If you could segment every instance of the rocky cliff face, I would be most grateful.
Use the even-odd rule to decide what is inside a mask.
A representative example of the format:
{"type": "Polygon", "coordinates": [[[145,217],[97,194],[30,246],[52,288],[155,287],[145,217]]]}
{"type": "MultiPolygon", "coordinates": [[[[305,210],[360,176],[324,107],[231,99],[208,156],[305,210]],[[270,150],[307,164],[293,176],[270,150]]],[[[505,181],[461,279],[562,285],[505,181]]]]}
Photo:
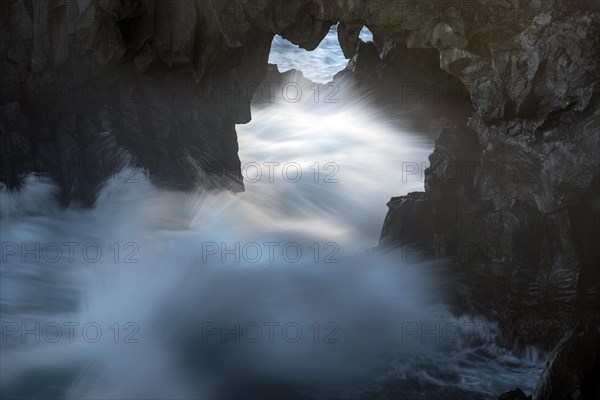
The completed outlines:
{"type": "Polygon", "coordinates": [[[60,182],[64,201],[78,200],[91,205],[98,186],[126,162],[144,168],[157,183],[176,188],[227,186],[234,190],[242,190],[235,124],[249,122],[251,93],[266,71],[268,55],[273,34],[251,26],[242,17],[244,10],[241,3],[179,0],[169,1],[142,0],[138,1],[43,1],[19,0],[2,3],[1,59],[3,76],[1,105],[2,119],[2,181],[12,187],[18,186],[25,172],[35,171],[52,176],[60,182]]]}
{"type": "Polygon", "coordinates": [[[145,169],[156,183],[176,188],[223,187],[242,191],[235,124],[250,121],[250,100],[265,74],[272,37],[277,33],[308,50],[316,47],[333,23],[338,22],[341,47],[363,80],[437,74],[447,83],[458,79],[474,110],[455,114],[455,123],[440,132],[426,178],[426,193],[391,202],[381,244],[398,245],[414,240],[402,224],[424,225],[418,232],[428,241],[476,250],[459,259],[469,302],[499,319],[510,336],[547,343],[556,341],[571,322],[600,304],[599,197],[600,8],[594,1],[489,0],[477,2],[405,2],[393,0],[169,0],[59,0],[54,1],[14,0],[3,2],[0,25],[2,182],[13,188],[19,185],[25,172],[37,171],[59,180],[64,201],[78,200],[91,205],[98,186],[126,161],[145,169]],[[359,44],[358,33],[364,24],[374,33],[377,46],[359,44]],[[369,72],[373,65],[382,70],[375,76],[369,72]]]}
{"type": "Polygon", "coordinates": [[[460,266],[466,287],[466,301],[499,320],[508,338],[552,346],[576,320],[597,314],[599,308],[600,260],[598,248],[590,243],[599,239],[600,215],[599,159],[600,137],[599,83],[600,73],[600,15],[585,2],[520,2],[521,10],[505,23],[470,24],[463,20],[459,26],[439,22],[425,39],[412,32],[406,39],[410,47],[430,43],[439,50],[441,67],[460,78],[470,92],[474,111],[466,126],[441,130],[425,178],[426,193],[392,201],[381,242],[400,245],[414,241],[392,225],[427,225],[433,233],[421,245],[447,249],[460,266]],[[412,221],[401,215],[427,214],[421,221],[412,221]],[[423,213],[423,204],[430,205],[430,214],[423,213]]]}

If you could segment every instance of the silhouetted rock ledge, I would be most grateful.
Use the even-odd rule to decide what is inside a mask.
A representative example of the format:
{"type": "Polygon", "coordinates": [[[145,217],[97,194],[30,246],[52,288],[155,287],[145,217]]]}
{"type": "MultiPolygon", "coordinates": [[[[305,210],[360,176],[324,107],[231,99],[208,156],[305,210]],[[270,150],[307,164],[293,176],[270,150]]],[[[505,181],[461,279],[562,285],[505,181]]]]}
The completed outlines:
{"type": "Polygon", "coordinates": [[[431,211],[431,203],[425,193],[415,192],[404,196],[392,198],[387,204],[389,211],[384,222],[381,238],[380,247],[392,248],[409,244],[414,244],[425,243],[431,240],[432,236],[431,211]]]}
{"type": "Polygon", "coordinates": [[[498,399],[499,400],[531,400],[531,396],[528,396],[519,388],[516,389],[502,394],[498,399]]]}

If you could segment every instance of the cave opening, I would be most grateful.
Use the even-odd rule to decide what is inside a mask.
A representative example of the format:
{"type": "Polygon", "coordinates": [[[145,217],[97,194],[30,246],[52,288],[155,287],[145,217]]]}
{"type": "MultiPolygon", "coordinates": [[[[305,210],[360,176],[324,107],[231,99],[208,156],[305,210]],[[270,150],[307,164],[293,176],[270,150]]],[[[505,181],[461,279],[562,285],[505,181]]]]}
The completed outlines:
{"type": "MultiPolygon", "coordinates": [[[[268,59],[269,64],[265,81],[267,86],[276,86],[275,94],[288,103],[305,102],[310,99],[322,109],[331,103],[358,104],[368,104],[403,127],[427,135],[434,140],[442,128],[466,128],[467,120],[473,111],[469,92],[461,80],[440,67],[440,52],[435,48],[410,48],[406,46],[406,38],[400,34],[385,40],[379,39],[363,24],[345,24],[340,23],[332,26],[316,48],[308,51],[277,34],[273,39],[268,59]]],[[[253,97],[254,104],[273,101],[265,95],[271,89],[263,86],[258,96],[253,97]]]]}
{"type": "Polygon", "coordinates": [[[290,204],[300,201],[300,208],[287,208],[284,212],[290,219],[307,212],[301,208],[307,205],[329,212],[320,215],[332,225],[344,226],[367,243],[377,247],[381,233],[381,228],[387,209],[385,205],[391,197],[424,189],[428,158],[434,148],[434,139],[443,129],[454,130],[465,127],[471,106],[467,90],[458,79],[440,68],[438,49],[409,49],[393,42],[379,43],[368,28],[363,26],[349,28],[333,25],[314,51],[304,50],[278,35],[273,39],[267,74],[252,103],[252,122],[237,126],[241,172],[246,191],[241,196],[257,203],[269,203],[271,198],[284,195],[290,204]],[[337,29],[353,29],[358,38],[354,54],[343,49],[337,29]],[[271,192],[273,182],[283,183],[278,195],[271,192]],[[344,212],[330,213],[335,204],[344,204],[344,212]],[[351,194],[359,187],[364,195],[358,200],[351,194]]]}
{"type": "MultiPolygon", "coordinates": [[[[345,68],[348,62],[338,42],[338,23],[330,27],[328,32],[317,48],[311,51],[304,49],[294,44],[280,35],[276,35],[273,40],[269,57],[269,63],[277,65],[281,72],[292,70],[302,71],[305,77],[314,82],[324,84],[332,81],[335,74],[339,72],[345,68]]],[[[361,30],[359,36],[360,40],[367,42],[373,41],[373,34],[365,25],[361,30]]]]}

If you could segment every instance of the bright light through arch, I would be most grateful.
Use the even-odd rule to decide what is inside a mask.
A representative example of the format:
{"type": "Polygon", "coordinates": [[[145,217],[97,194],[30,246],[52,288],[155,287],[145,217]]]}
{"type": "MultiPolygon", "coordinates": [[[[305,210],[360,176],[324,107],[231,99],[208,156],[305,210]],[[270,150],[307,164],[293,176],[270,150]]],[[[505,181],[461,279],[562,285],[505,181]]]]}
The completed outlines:
{"type": "MultiPolygon", "coordinates": [[[[299,70],[303,72],[305,77],[315,82],[322,83],[326,83],[332,81],[334,75],[345,68],[348,61],[344,57],[337,38],[337,25],[333,25],[327,35],[315,50],[311,51],[304,50],[278,35],[274,37],[269,58],[269,63],[278,65],[279,70],[283,72],[293,69],[299,70]]],[[[360,39],[366,42],[373,40],[373,35],[365,25],[360,34],[360,39]]]]}

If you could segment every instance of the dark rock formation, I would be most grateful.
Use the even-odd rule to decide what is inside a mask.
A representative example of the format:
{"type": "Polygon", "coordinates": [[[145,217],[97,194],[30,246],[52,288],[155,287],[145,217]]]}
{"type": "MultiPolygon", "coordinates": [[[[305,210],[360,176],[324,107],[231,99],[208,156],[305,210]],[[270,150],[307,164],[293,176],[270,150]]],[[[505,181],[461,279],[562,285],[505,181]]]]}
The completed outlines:
{"type": "Polygon", "coordinates": [[[382,232],[380,246],[388,248],[392,248],[396,246],[403,246],[407,244],[418,244],[430,241],[432,234],[431,230],[432,226],[431,221],[431,203],[425,193],[416,192],[404,196],[392,198],[387,205],[390,211],[387,215],[384,224],[382,232]]]}
{"type": "Polygon", "coordinates": [[[521,389],[517,388],[516,390],[510,391],[502,394],[498,399],[499,400],[531,400],[531,397],[526,395],[521,389]]]}
{"type": "Polygon", "coordinates": [[[556,348],[548,361],[540,379],[533,393],[533,400],[560,399],[578,399],[583,400],[600,398],[600,350],[600,325],[596,321],[586,325],[580,324],[572,331],[567,332],[556,348]]]}
{"type": "MultiPolygon", "coordinates": [[[[439,23],[430,32],[412,31],[405,38],[409,47],[431,45],[439,50],[441,67],[459,78],[469,90],[474,110],[466,125],[440,131],[426,176],[426,197],[431,205],[431,213],[421,223],[433,221],[431,241],[435,243],[454,243],[466,250],[458,262],[470,302],[480,310],[498,320],[507,338],[516,343],[535,343],[551,349],[568,328],[597,314],[600,308],[598,247],[590,244],[599,235],[600,113],[599,105],[600,75],[600,16],[597,3],[556,1],[543,3],[519,2],[518,13],[506,2],[496,2],[489,6],[500,12],[495,23],[473,23],[459,17],[461,24],[439,23]]],[[[386,220],[403,225],[402,212],[392,206],[386,220]]],[[[401,244],[406,238],[389,237],[394,228],[386,226],[383,230],[382,245],[396,239],[401,244]]]]}
{"type": "Polygon", "coordinates": [[[61,1],[43,2],[20,0],[2,3],[2,39],[4,49],[0,61],[3,73],[1,101],[3,113],[2,139],[3,143],[2,182],[17,188],[25,173],[35,171],[52,176],[61,184],[63,201],[79,200],[86,204],[92,204],[97,187],[126,162],[146,169],[156,182],[178,188],[228,186],[235,190],[242,190],[235,124],[250,121],[251,83],[261,80],[265,71],[272,35],[257,32],[246,46],[238,42],[235,31],[222,33],[219,4],[208,2],[174,1],[93,1],[83,2],[61,1]]]}
{"type": "Polygon", "coordinates": [[[337,26],[338,38],[339,42],[345,58],[350,59],[356,54],[358,50],[358,46],[360,41],[359,36],[363,26],[362,24],[350,23],[346,23],[342,22],[337,26]]]}

